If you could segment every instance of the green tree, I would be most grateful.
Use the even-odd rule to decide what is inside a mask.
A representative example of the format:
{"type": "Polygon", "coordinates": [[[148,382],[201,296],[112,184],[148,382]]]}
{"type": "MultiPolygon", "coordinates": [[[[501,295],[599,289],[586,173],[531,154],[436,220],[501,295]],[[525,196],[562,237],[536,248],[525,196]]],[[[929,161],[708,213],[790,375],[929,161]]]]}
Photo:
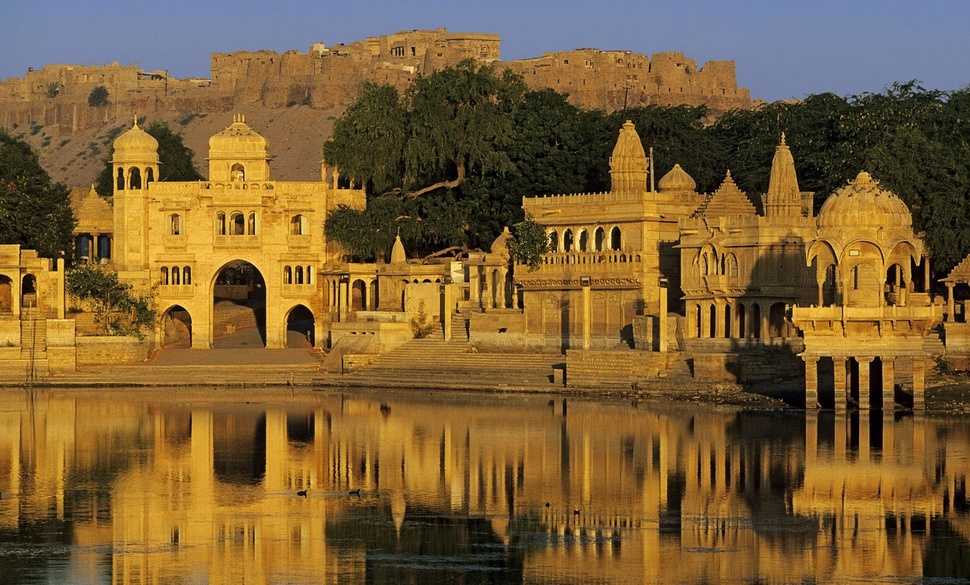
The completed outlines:
{"type": "Polygon", "coordinates": [[[91,107],[101,108],[107,106],[109,102],[109,93],[106,87],[101,84],[90,91],[88,98],[88,105],[91,107]]]}
{"type": "Polygon", "coordinates": [[[154,295],[152,291],[140,295],[133,293],[131,285],[120,281],[117,272],[95,265],[84,263],[76,266],[68,271],[66,284],[68,293],[89,307],[95,313],[95,321],[100,325],[103,334],[136,335],[141,338],[146,330],[154,324],[156,316],[154,304],[154,295]]]}
{"type": "MultiPolygon", "coordinates": [[[[193,151],[184,145],[181,133],[173,132],[166,122],[152,122],[145,130],[158,141],[159,171],[159,181],[198,181],[204,178],[195,167],[193,151]]],[[[113,171],[111,161],[115,150],[112,145],[95,182],[95,189],[101,196],[111,196],[114,190],[113,171]]]]}
{"type": "Polygon", "coordinates": [[[53,182],[41,166],[36,154],[27,143],[11,137],[0,129],[0,244],[20,244],[23,248],[36,250],[43,257],[54,258],[60,255],[70,256],[72,252],[72,233],[76,222],[70,204],[70,192],[67,186],[53,182]]]}
{"type": "Polygon", "coordinates": [[[360,96],[335,123],[331,138],[324,145],[324,159],[333,164],[338,164],[341,175],[367,187],[370,193],[380,193],[401,188],[404,174],[403,152],[406,135],[407,112],[395,87],[365,82],[360,96]]]}
{"type": "Polygon", "coordinates": [[[513,227],[513,238],[509,245],[509,250],[514,260],[519,263],[528,266],[530,272],[537,270],[541,265],[542,254],[549,252],[549,242],[544,227],[532,218],[528,217],[513,227]]]}

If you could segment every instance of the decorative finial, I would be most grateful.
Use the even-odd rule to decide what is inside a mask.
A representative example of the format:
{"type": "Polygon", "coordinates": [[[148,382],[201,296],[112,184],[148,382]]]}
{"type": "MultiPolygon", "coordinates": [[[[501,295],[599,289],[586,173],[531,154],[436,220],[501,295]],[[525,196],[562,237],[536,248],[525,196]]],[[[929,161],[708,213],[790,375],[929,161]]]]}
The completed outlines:
{"type": "Polygon", "coordinates": [[[136,113],[134,116],[134,120],[133,129],[137,129],[138,127],[138,117],[136,113]]]}
{"type": "Polygon", "coordinates": [[[781,146],[785,146],[786,144],[786,137],[784,132],[782,132],[781,135],[780,144],[781,146]]]}

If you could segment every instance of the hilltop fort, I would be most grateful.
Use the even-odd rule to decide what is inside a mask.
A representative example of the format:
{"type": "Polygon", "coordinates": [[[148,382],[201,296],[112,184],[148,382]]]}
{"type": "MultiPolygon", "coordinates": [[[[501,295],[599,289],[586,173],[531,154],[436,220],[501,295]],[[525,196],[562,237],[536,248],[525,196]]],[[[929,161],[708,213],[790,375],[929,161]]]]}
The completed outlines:
{"type": "Polygon", "coordinates": [[[186,113],[229,111],[248,103],[274,109],[301,105],[323,110],[350,104],[357,98],[362,81],[374,81],[404,89],[416,75],[430,72],[470,58],[521,73],[531,88],[549,88],[568,93],[573,103],[584,108],[611,111],[627,106],[688,104],[709,106],[714,113],[751,106],[749,91],[737,87],[734,61],[712,61],[701,67],[680,52],[664,52],[649,56],[632,52],[587,49],[545,54],[539,58],[500,62],[500,38],[494,33],[453,33],[442,29],[399,32],[331,46],[316,42],[306,53],[293,50],[282,53],[264,50],[211,54],[211,78],[173,78],[167,70],[143,70],[137,65],[106,64],[101,66],[51,65],[29,70],[23,78],[10,78],[0,83],[0,125],[7,129],[28,125],[55,126],[62,133],[98,126],[116,118],[173,110],[186,113]],[[108,89],[108,105],[93,108],[87,101],[91,91],[100,85],[108,89]]]}

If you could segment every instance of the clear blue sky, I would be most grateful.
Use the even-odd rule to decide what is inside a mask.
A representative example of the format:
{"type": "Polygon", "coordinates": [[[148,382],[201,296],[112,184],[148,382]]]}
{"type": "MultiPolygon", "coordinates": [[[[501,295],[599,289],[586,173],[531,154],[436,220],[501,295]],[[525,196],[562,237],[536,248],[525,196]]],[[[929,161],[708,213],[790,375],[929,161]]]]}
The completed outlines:
{"type": "Polygon", "coordinates": [[[52,64],[138,63],[144,69],[168,69],[174,77],[209,77],[209,53],[242,50],[307,51],[312,42],[345,43],[402,30],[445,27],[451,31],[499,33],[503,60],[534,57],[543,53],[585,47],[627,50],[647,54],[679,50],[701,65],[710,60],[736,60],[739,85],[750,89],[753,97],[771,100],[801,97],[825,91],[846,95],[879,91],[896,81],[921,80],[924,88],[957,89],[970,85],[970,0],[587,0],[492,0],[473,4],[451,0],[312,0],[163,0],[149,3],[139,0],[0,0],[0,78],[22,77],[28,68],[52,64]]]}

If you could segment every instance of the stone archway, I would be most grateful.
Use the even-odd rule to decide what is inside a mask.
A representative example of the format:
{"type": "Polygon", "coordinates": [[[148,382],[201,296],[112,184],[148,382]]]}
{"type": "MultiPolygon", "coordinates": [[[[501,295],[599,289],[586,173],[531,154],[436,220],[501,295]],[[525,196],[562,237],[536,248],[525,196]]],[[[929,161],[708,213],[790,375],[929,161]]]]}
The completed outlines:
{"type": "Polygon", "coordinates": [[[303,348],[315,346],[315,322],[313,314],[307,306],[301,304],[292,308],[288,313],[286,319],[286,333],[285,346],[288,348],[303,348]]]}
{"type": "Polygon", "coordinates": [[[12,279],[4,275],[0,274],[0,313],[8,314],[13,312],[13,283],[12,279]]]}
{"type": "Polygon", "coordinates": [[[190,313],[185,308],[180,305],[174,305],[164,312],[161,319],[161,335],[162,333],[161,346],[164,348],[191,348],[192,320],[190,313]]]}
{"type": "Polygon", "coordinates": [[[249,348],[266,346],[266,285],[262,273],[251,263],[241,260],[227,262],[215,275],[212,293],[212,320],[213,348],[249,348]]]}

